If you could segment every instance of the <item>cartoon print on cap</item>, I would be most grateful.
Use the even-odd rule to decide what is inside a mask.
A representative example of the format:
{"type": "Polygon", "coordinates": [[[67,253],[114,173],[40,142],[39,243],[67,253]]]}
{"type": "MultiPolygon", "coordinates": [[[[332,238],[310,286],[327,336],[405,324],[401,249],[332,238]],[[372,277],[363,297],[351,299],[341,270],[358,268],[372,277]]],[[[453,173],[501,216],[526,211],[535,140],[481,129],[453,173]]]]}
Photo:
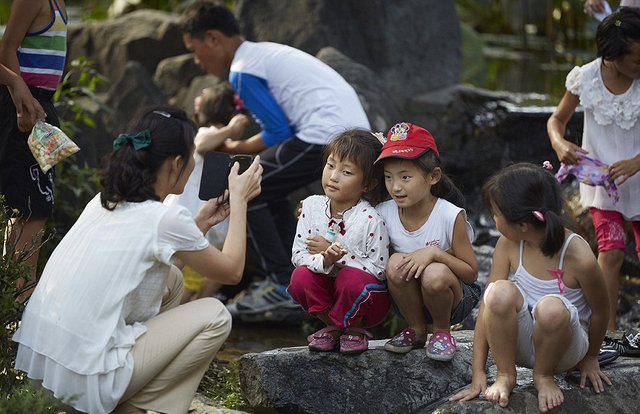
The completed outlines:
{"type": "Polygon", "coordinates": [[[391,141],[406,140],[407,136],[407,134],[409,131],[410,126],[403,122],[404,123],[399,123],[393,126],[390,131],[391,133],[391,137],[389,138],[391,141]]]}

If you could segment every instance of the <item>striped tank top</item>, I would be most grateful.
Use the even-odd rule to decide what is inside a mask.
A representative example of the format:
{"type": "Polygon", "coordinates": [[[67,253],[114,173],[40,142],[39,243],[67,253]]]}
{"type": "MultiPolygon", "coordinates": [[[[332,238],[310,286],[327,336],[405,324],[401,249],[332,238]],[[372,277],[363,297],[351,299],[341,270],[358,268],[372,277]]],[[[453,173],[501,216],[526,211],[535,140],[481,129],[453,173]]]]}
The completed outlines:
{"type": "Polygon", "coordinates": [[[29,85],[54,91],[58,86],[61,80],[65,63],[66,51],[67,23],[67,17],[62,14],[56,0],[49,0],[51,8],[54,13],[54,18],[46,28],[34,33],[27,33],[17,51],[17,55],[23,80],[29,85]]]}

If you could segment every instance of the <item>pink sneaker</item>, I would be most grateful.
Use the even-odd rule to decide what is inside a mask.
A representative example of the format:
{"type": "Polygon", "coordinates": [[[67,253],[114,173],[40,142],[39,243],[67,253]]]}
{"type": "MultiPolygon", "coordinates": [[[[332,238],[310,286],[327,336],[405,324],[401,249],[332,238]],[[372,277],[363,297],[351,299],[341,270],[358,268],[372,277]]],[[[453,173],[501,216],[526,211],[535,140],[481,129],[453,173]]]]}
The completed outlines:
{"type": "Polygon", "coordinates": [[[350,327],[345,328],[343,334],[340,338],[340,352],[344,354],[357,354],[362,352],[368,349],[368,338],[372,338],[372,334],[364,329],[350,326],[350,327]],[[356,332],[364,335],[361,337],[352,334],[356,332]]]}
{"type": "Polygon", "coordinates": [[[307,337],[309,344],[308,346],[310,351],[315,351],[324,352],[331,351],[337,348],[340,341],[339,337],[335,338],[331,334],[330,332],[335,331],[342,331],[342,328],[335,326],[328,326],[307,337]]]}
{"type": "Polygon", "coordinates": [[[443,331],[435,331],[431,337],[427,345],[427,357],[434,360],[443,361],[451,361],[456,351],[456,344],[454,339],[449,332],[443,331]]]}

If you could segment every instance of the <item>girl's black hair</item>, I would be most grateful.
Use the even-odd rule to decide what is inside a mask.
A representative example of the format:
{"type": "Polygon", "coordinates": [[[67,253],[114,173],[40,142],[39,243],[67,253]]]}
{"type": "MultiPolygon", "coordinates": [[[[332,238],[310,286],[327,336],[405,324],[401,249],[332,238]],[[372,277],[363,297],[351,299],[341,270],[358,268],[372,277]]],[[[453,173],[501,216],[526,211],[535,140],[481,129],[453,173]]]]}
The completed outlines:
{"type": "Polygon", "coordinates": [[[541,252],[548,257],[552,257],[560,251],[564,243],[565,235],[565,226],[563,220],[564,201],[562,195],[560,186],[552,173],[542,167],[529,163],[516,163],[492,175],[482,187],[482,199],[484,207],[492,213],[500,213],[509,224],[528,223],[536,228],[545,229],[545,236],[540,245],[541,252]],[[544,221],[540,220],[534,215],[533,211],[538,211],[544,215],[544,221]]]}
{"type": "Polygon", "coordinates": [[[236,104],[234,99],[235,93],[230,84],[225,81],[212,87],[204,89],[202,99],[197,117],[197,123],[201,126],[209,126],[217,124],[227,125],[235,114],[235,110],[236,104]]]}
{"type": "Polygon", "coordinates": [[[345,131],[334,138],[329,144],[325,146],[323,153],[323,164],[326,164],[328,157],[332,154],[342,160],[349,160],[362,169],[363,173],[364,185],[369,186],[376,184],[373,188],[363,194],[363,198],[368,201],[374,206],[384,199],[386,195],[386,191],[384,187],[384,179],[382,166],[380,164],[374,164],[382,149],[382,143],[369,131],[365,129],[354,128],[345,131]]]}
{"type": "Polygon", "coordinates": [[[209,30],[218,30],[229,37],[240,34],[240,30],[237,20],[231,11],[225,5],[220,2],[214,1],[196,1],[189,6],[183,13],[179,23],[180,32],[199,39],[203,39],[205,34],[209,30]]]}
{"type": "Polygon", "coordinates": [[[640,9],[631,7],[623,7],[606,17],[599,25],[596,32],[597,56],[605,60],[611,60],[631,53],[631,44],[634,42],[640,42],[640,9]]]}
{"type": "MultiPolygon", "coordinates": [[[[105,166],[102,172],[100,181],[101,187],[101,203],[107,210],[113,210],[121,202],[141,202],[149,200],[160,200],[154,189],[157,173],[163,162],[170,157],[181,156],[185,161],[193,155],[196,125],[190,120],[185,112],[173,107],[154,107],[142,111],[134,120],[128,129],[130,134],[136,134],[147,129],[151,136],[150,146],[136,150],[130,142],[110,152],[105,159],[105,166]]],[[[184,162],[180,175],[184,172],[188,162],[184,162]]]]}
{"type": "Polygon", "coordinates": [[[431,187],[431,194],[436,197],[444,199],[461,208],[465,207],[466,201],[461,191],[445,173],[442,166],[441,158],[434,151],[430,150],[412,160],[415,166],[422,170],[425,176],[433,171],[438,166],[441,170],[441,178],[438,183],[437,183],[431,187]]]}

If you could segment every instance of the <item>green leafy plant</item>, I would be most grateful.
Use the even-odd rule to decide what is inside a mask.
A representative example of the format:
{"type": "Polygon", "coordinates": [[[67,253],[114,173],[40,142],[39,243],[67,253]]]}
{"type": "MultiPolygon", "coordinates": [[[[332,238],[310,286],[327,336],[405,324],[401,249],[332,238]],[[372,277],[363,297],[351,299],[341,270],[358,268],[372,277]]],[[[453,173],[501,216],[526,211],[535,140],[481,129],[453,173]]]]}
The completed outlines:
{"type": "Polygon", "coordinates": [[[59,410],[60,402],[45,392],[41,389],[35,389],[30,385],[24,385],[12,393],[0,399],[0,412],[6,414],[56,414],[59,410]]]}
{"type": "Polygon", "coordinates": [[[0,236],[4,242],[4,253],[0,258],[0,392],[8,393],[16,386],[23,383],[24,379],[21,374],[14,372],[13,367],[17,350],[17,344],[11,340],[18,327],[24,305],[16,299],[31,289],[35,286],[30,267],[24,263],[29,257],[37,251],[39,245],[38,240],[32,240],[31,244],[22,250],[18,249],[14,240],[22,234],[23,226],[18,220],[19,216],[17,212],[5,206],[2,198],[0,195],[0,236]],[[4,236],[8,234],[13,234],[12,239],[4,236]],[[19,279],[23,281],[22,285],[17,284],[19,279]]]}
{"type": "Polygon", "coordinates": [[[210,399],[230,409],[238,409],[247,405],[241,394],[238,372],[237,360],[230,363],[228,368],[215,362],[211,364],[208,370],[205,374],[199,386],[198,392],[210,399]]]}
{"type": "Polygon", "coordinates": [[[93,104],[98,106],[103,110],[109,113],[113,111],[96,95],[96,88],[102,83],[108,82],[110,80],[93,68],[94,63],[84,57],[80,57],[73,60],[70,64],[70,68],[62,80],[54,95],[53,100],[61,120],[61,128],[68,136],[72,137],[80,130],[78,124],[82,123],[94,129],[96,124],[86,111],[80,101],[83,99],[88,100],[93,104]]]}

